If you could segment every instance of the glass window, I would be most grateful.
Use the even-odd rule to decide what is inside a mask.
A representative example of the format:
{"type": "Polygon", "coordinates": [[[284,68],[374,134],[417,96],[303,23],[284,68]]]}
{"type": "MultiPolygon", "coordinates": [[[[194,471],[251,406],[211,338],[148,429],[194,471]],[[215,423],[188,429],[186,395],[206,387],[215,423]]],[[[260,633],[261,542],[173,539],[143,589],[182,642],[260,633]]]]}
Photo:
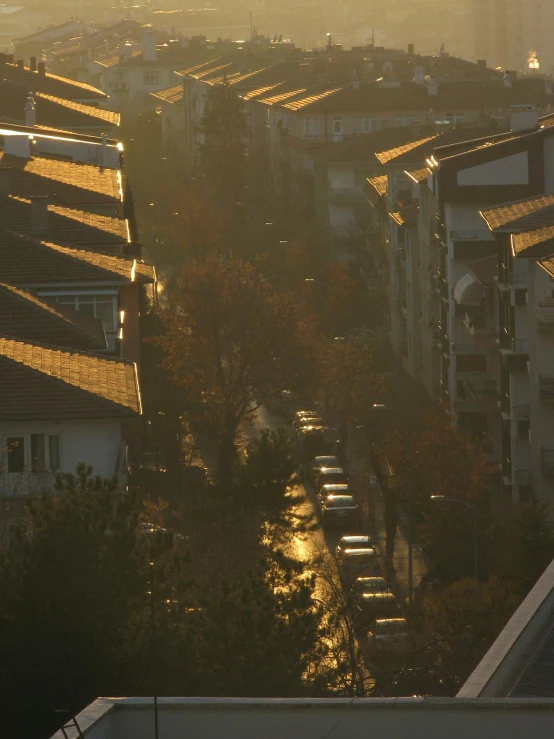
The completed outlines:
{"type": "Polygon", "coordinates": [[[376,117],[370,116],[363,116],[358,119],[357,124],[357,128],[358,132],[363,133],[369,133],[378,129],[378,121],[376,117]]]}
{"type": "Polygon", "coordinates": [[[315,138],[318,136],[319,122],[316,117],[310,117],[308,116],[304,118],[304,134],[306,138],[315,138]]]}
{"type": "Polygon", "coordinates": [[[50,470],[55,471],[60,470],[60,439],[59,435],[49,435],[48,439],[49,453],[49,466],[50,470]]]}
{"type": "Polygon", "coordinates": [[[25,452],[24,437],[8,437],[6,441],[7,445],[8,471],[10,473],[20,473],[24,471],[25,467],[25,452]]]}
{"type": "Polygon", "coordinates": [[[107,332],[112,332],[116,330],[116,295],[75,295],[71,296],[65,295],[56,296],[56,299],[60,304],[69,305],[74,309],[95,317],[102,321],[104,328],[107,332]]]}
{"type": "Polygon", "coordinates": [[[153,85],[159,83],[160,73],[158,72],[147,71],[143,73],[143,83],[146,85],[153,85]]]}
{"type": "Polygon", "coordinates": [[[342,118],[340,117],[334,117],[333,120],[333,133],[336,134],[341,134],[342,132],[342,118]]]}
{"type": "Polygon", "coordinates": [[[447,120],[453,123],[462,123],[464,120],[464,116],[463,112],[447,112],[446,116],[447,120]]]}
{"type": "Polygon", "coordinates": [[[31,472],[40,472],[46,470],[45,445],[45,438],[44,434],[31,434],[31,472]]]}

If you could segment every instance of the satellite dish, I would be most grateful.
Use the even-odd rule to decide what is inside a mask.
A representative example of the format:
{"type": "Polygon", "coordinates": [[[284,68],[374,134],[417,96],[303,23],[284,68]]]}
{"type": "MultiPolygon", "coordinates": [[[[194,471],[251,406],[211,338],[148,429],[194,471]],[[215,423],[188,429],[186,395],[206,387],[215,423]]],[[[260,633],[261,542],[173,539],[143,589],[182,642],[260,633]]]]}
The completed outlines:
{"type": "Polygon", "coordinates": [[[387,61],[383,64],[382,69],[383,73],[387,75],[392,74],[393,70],[393,64],[391,61],[387,61]]]}

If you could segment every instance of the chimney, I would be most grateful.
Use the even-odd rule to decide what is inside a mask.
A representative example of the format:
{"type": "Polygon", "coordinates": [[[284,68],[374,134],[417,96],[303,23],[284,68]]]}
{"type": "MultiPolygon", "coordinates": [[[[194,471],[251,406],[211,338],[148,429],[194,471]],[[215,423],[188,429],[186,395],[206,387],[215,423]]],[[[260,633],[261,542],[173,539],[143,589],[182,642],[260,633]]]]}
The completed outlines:
{"type": "Polygon", "coordinates": [[[30,59],[30,71],[35,72],[37,71],[37,59],[35,56],[31,56],[30,59]]]}
{"type": "Polygon", "coordinates": [[[157,60],[156,40],[154,29],[149,25],[142,26],[142,61],[153,62],[157,60]]]}
{"type": "Polygon", "coordinates": [[[511,128],[512,132],[516,132],[536,130],[539,126],[539,112],[536,104],[522,104],[518,105],[512,105],[510,109],[511,128]]]}
{"type": "Polygon", "coordinates": [[[486,60],[484,59],[478,59],[477,62],[477,69],[479,76],[483,76],[485,75],[487,71],[487,67],[486,60]]]}
{"type": "Polygon", "coordinates": [[[0,170],[0,198],[7,198],[11,193],[11,178],[12,172],[11,168],[7,167],[2,167],[0,170]]]}
{"type": "Polygon", "coordinates": [[[35,102],[32,93],[29,93],[26,99],[24,115],[25,126],[32,127],[36,126],[36,115],[35,102]]]}
{"type": "Polygon", "coordinates": [[[45,63],[41,61],[41,62],[38,63],[38,73],[41,75],[45,75],[46,71],[46,67],[45,63]]]}
{"type": "Polygon", "coordinates": [[[12,64],[14,63],[14,58],[15,60],[14,54],[6,54],[6,56],[5,58],[7,63],[12,64]]]}
{"type": "Polygon", "coordinates": [[[20,59],[18,59],[17,62],[17,68],[20,69],[24,69],[24,60],[20,59]]]}
{"type": "Polygon", "coordinates": [[[31,196],[31,229],[32,233],[37,234],[47,233],[48,229],[48,196],[31,196]]]}
{"type": "Polygon", "coordinates": [[[414,56],[414,52],[415,46],[413,43],[409,43],[407,49],[408,47],[408,55],[410,56],[414,56]]]}
{"type": "Polygon", "coordinates": [[[503,78],[504,84],[507,87],[513,87],[513,82],[518,79],[517,78],[517,71],[515,70],[506,70],[503,78]]]}

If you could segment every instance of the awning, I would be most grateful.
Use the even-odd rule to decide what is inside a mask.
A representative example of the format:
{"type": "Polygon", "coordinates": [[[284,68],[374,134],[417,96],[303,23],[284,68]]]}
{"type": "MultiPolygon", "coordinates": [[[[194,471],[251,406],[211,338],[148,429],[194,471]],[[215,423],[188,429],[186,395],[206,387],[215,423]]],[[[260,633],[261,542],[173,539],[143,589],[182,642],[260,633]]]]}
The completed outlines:
{"type": "Polygon", "coordinates": [[[476,307],[480,307],[482,301],[483,293],[481,285],[474,275],[467,273],[459,280],[454,289],[454,297],[457,303],[460,305],[476,307]]]}

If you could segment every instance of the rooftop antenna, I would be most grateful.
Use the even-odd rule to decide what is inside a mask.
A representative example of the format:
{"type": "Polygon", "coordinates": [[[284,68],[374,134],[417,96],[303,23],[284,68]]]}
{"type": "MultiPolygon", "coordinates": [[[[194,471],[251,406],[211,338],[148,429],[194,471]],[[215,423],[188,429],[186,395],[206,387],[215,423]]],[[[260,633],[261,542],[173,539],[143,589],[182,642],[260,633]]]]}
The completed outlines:
{"type": "Polygon", "coordinates": [[[254,36],[253,17],[253,16],[252,12],[249,13],[250,23],[250,38],[251,42],[254,36]]]}

